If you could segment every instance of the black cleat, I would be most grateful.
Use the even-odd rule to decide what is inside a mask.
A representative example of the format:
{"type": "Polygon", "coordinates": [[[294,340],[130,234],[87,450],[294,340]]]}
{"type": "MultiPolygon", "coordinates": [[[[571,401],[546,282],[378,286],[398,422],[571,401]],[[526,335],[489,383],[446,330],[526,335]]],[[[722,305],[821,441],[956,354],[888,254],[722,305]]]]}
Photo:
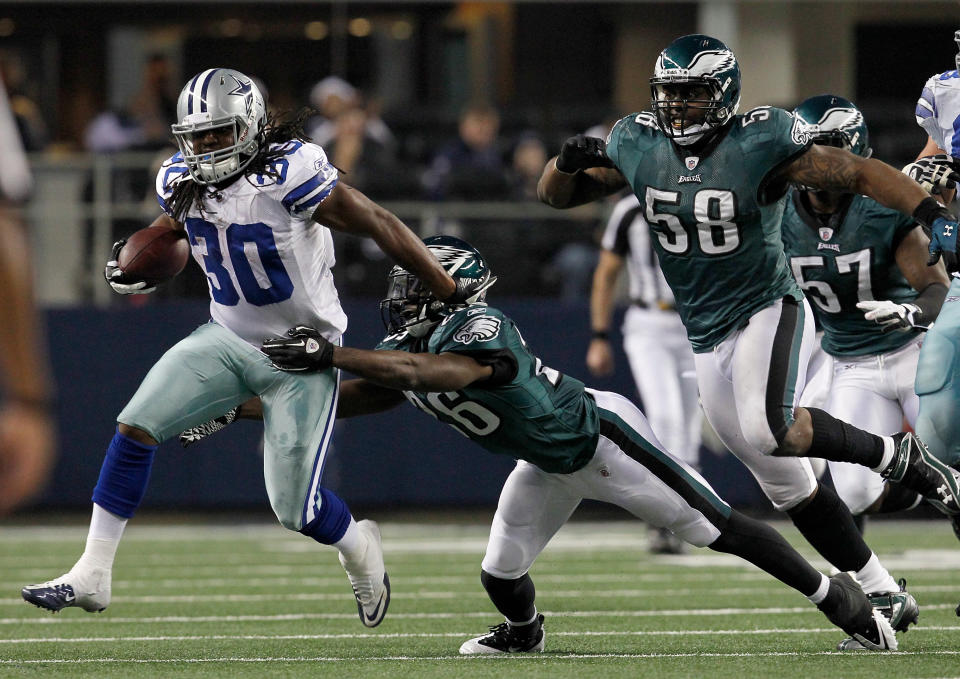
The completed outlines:
{"type": "Polygon", "coordinates": [[[883,477],[898,483],[921,494],[929,503],[947,515],[954,516],[960,514],[960,472],[936,459],[918,437],[911,433],[901,432],[893,436],[896,451],[890,464],[880,472],[883,477]]]}
{"type": "Polygon", "coordinates": [[[866,650],[897,650],[897,642],[894,631],[889,622],[878,609],[874,608],[861,589],[848,573],[840,573],[830,578],[830,589],[826,598],[817,606],[831,622],[845,631],[853,639],[841,642],[839,649],[843,650],[847,641],[855,641],[866,650]]]}
{"type": "MultiPolygon", "coordinates": [[[[900,589],[894,592],[868,594],[867,597],[874,609],[879,611],[889,621],[895,632],[907,632],[910,624],[916,624],[919,617],[919,607],[914,597],[906,591],[906,581],[902,577],[898,582],[900,589]]],[[[838,645],[838,650],[865,650],[861,643],[852,638],[847,638],[838,645]]]]}
{"type": "Polygon", "coordinates": [[[464,642],[459,649],[459,653],[464,655],[510,653],[523,653],[544,652],[544,633],[543,626],[544,616],[540,613],[532,623],[520,626],[513,626],[506,622],[490,627],[490,633],[464,642]]]}

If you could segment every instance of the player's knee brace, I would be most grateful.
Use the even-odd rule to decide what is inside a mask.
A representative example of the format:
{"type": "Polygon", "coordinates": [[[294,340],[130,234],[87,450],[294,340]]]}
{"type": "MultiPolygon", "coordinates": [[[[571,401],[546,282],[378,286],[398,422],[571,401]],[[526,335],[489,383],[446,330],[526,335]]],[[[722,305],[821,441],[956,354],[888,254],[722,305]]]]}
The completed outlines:
{"type": "MultiPolygon", "coordinates": [[[[316,518],[308,524],[299,529],[299,532],[323,544],[333,544],[342,539],[350,523],[352,516],[345,502],[331,491],[320,486],[320,504],[316,518]]],[[[290,528],[281,516],[281,524],[293,530],[297,530],[295,526],[290,528]]]]}
{"type": "Polygon", "coordinates": [[[140,504],[147,487],[154,457],[158,445],[149,446],[138,442],[122,434],[117,431],[108,446],[97,483],[93,492],[93,501],[110,512],[124,518],[131,518],[140,504]]]}

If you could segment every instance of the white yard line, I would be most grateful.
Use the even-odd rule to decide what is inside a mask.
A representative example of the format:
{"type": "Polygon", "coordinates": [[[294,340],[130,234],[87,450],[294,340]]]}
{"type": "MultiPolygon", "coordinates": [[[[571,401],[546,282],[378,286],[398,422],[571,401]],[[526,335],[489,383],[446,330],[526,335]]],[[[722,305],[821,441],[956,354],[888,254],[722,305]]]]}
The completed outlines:
{"type": "MultiPolygon", "coordinates": [[[[356,620],[356,613],[296,613],[269,615],[164,616],[150,617],[113,617],[109,615],[63,614],[56,616],[30,611],[42,617],[26,617],[0,618],[0,625],[52,624],[56,625],[75,624],[139,624],[253,622],[281,622],[307,620],[356,620]]],[[[545,616],[561,618],[614,617],[651,618],[660,617],[698,617],[769,614],[820,613],[813,605],[792,607],[692,609],[666,609],[651,611],[624,610],[542,611],[545,616]]],[[[442,620],[460,618],[496,618],[496,613],[486,612],[390,613],[390,619],[442,620]]],[[[950,603],[924,605],[923,610],[953,610],[957,605],[950,603]]]]}

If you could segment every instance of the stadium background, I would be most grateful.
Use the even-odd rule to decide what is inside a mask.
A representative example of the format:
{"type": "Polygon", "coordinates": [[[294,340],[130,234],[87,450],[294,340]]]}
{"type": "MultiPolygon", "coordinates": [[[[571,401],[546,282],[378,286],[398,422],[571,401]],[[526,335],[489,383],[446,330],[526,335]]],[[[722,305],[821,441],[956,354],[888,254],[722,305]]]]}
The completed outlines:
{"type": "MultiPolygon", "coordinates": [[[[853,98],[866,114],[875,156],[898,167],[915,157],[925,138],[913,120],[913,106],[926,77],[953,66],[960,2],[916,2],[488,3],[342,3],[234,2],[228,3],[20,2],[0,7],[0,61],[17,76],[15,93],[32,102],[47,133],[31,156],[38,187],[29,208],[39,297],[44,308],[59,396],[60,458],[52,480],[35,510],[86,507],[115,417],[151,364],[167,347],[206,319],[203,280],[194,266],[159,294],[133,300],[113,296],[102,280],[102,266],[113,240],[149,222],[158,211],[148,192],[157,151],[85,152],[84,133],[99,113],[122,109],[137,90],[148,59],[160,55],[171,63],[174,95],[185,78],[211,65],[229,66],[256,76],[266,84],[272,105],[287,109],[306,104],[312,85],[331,73],[345,78],[381,107],[383,119],[396,135],[407,180],[425,172],[432,152],[456,133],[457,113],[467,101],[484,100],[501,112],[500,142],[505,158],[520,135],[534,132],[554,154],[565,137],[648,105],[648,80],[657,52],[677,35],[701,31],[725,40],[738,55],[745,79],[741,112],[761,103],[790,108],[805,97],[829,91],[853,98]]],[[[593,386],[636,396],[622,353],[616,376],[604,381],[589,377],[583,362],[588,336],[586,286],[605,205],[560,213],[531,201],[427,200],[414,181],[367,191],[422,235],[455,231],[475,243],[501,278],[490,299],[516,318],[544,362],[593,386]]],[[[485,453],[457,434],[404,407],[381,417],[340,423],[324,482],[359,507],[492,506],[511,462],[485,453]]],[[[266,508],[255,423],[241,423],[185,452],[173,441],[162,446],[144,508],[266,508]]],[[[338,284],[351,322],[347,342],[372,347],[382,332],[376,309],[389,264],[355,242],[338,238],[338,284]]],[[[704,472],[724,496],[739,506],[764,506],[754,482],[733,458],[703,454],[704,472]]]]}

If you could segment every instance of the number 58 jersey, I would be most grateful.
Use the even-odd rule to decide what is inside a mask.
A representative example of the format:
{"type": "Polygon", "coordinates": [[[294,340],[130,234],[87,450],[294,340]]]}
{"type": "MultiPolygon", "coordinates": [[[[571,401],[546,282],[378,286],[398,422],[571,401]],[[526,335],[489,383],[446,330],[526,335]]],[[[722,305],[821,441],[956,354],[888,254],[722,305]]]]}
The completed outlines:
{"type": "Polygon", "coordinates": [[[632,114],[614,125],[605,150],[640,201],[663,272],[695,353],[706,353],[759,310],[788,295],[799,301],[803,297],[786,264],[779,230],[785,184],[770,181],[776,170],[806,150],[811,140],[803,124],[781,108],[761,107],[735,117],[698,151],[676,145],[659,128],[652,112],[632,114]]]}
{"type": "MultiPolygon", "coordinates": [[[[221,190],[207,189],[201,208],[192,203],[184,220],[193,257],[206,274],[211,299],[210,312],[212,319],[256,347],[265,337],[283,335],[288,328],[301,324],[314,325],[327,339],[336,340],[346,328],[347,320],[341,307],[331,271],[335,261],[332,237],[329,229],[312,221],[311,214],[333,189],[338,181],[338,171],[329,163],[321,146],[295,140],[271,145],[270,150],[282,153],[273,166],[278,176],[243,175],[221,190]]],[[[180,152],[163,163],[156,180],[159,204],[172,217],[171,199],[175,183],[188,175],[180,152]]]]}
{"type": "Polygon", "coordinates": [[[549,473],[570,473],[584,466],[595,455],[599,434],[599,418],[595,401],[587,393],[583,383],[546,366],[530,351],[513,322],[499,310],[483,304],[475,304],[450,314],[426,339],[415,339],[405,332],[383,338],[377,349],[439,354],[450,352],[467,355],[482,364],[491,366],[494,372],[489,379],[452,392],[403,392],[414,406],[450,425],[490,452],[528,461],[549,473]]]}

